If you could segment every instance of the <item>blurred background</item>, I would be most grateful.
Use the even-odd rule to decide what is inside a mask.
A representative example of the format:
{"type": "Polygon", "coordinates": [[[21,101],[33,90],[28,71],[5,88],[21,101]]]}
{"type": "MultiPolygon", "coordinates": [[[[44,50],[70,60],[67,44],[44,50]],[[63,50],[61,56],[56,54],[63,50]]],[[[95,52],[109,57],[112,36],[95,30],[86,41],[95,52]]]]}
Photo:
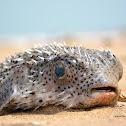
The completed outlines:
{"type": "Polygon", "coordinates": [[[18,52],[24,49],[28,48],[33,47],[33,43],[41,43],[41,44],[54,42],[54,41],[62,43],[65,41],[68,45],[72,45],[73,41],[78,46],[82,45],[89,48],[99,49],[101,45],[104,49],[108,47],[112,50],[114,54],[118,56],[123,64],[124,68],[124,75],[122,83],[126,82],[126,71],[125,73],[126,67],[126,0],[67,0],[0,0],[0,60],[4,60],[6,56],[14,54],[14,52],[18,52]]]}

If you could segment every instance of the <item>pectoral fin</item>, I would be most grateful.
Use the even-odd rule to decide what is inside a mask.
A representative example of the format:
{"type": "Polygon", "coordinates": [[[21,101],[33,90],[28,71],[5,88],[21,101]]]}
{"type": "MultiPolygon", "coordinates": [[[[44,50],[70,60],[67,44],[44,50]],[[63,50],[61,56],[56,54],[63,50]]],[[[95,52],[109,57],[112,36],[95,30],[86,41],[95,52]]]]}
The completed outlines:
{"type": "Polygon", "coordinates": [[[14,96],[14,90],[13,90],[11,82],[5,82],[7,83],[0,84],[0,109],[1,111],[6,104],[7,106],[7,103],[11,101],[11,100],[14,96]]]}

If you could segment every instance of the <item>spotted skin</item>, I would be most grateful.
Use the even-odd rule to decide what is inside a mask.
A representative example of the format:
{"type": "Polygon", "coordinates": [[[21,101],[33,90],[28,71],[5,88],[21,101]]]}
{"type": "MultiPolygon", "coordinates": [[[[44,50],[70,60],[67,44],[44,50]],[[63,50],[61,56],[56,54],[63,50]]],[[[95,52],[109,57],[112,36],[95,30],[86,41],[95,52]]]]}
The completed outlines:
{"type": "Polygon", "coordinates": [[[43,107],[49,104],[62,105],[68,108],[87,108],[96,106],[109,105],[116,105],[119,96],[118,83],[121,78],[123,73],[123,69],[121,64],[119,60],[114,56],[110,50],[104,50],[100,51],[92,49],[87,49],[83,47],[77,47],[75,46],[71,47],[66,45],[58,44],[54,44],[52,45],[46,45],[26,50],[24,53],[19,53],[6,59],[5,61],[1,63],[0,68],[0,108],[7,107],[13,109],[28,109],[32,108],[36,109],[40,107],[43,107]]]}

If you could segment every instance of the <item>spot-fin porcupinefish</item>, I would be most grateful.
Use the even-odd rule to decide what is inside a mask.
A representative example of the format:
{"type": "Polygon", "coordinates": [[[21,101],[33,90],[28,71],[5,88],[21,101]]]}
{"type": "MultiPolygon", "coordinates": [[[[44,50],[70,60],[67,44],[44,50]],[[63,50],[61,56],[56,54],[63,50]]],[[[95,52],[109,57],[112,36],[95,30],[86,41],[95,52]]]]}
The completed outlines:
{"type": "Polygon", "coordinates": [[[14,56],[7,57],[5,61],[0,64],[0,108],[6,107],[14,109],[22,108],[20,109],[28,109],[32,108],[36,109],[40,107],[45,106],[49,104],[62,105],[68,108],[87,108],[96,106],[109,105],[116,105],[119,95],[118,82],[122,77],[123,72],[123,68],[118,58],[109,50],[101,50],[87,49],[83,47],[76,47],[75,45],[72,47],[66,45],[58,44],[45,45],[38,47],[32,48],[27,50],[23,53],[18,53],[14,56]]]}

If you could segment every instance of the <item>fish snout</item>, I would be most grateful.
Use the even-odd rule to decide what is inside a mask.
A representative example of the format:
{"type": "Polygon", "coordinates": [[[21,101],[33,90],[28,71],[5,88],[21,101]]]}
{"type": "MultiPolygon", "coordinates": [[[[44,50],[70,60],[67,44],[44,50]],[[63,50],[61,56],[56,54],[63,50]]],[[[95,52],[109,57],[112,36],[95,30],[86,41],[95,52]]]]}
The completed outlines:
{"type": "Polygon", "coordinates": [[[117,86],[112,84],[106,84],[104,85],[93,87],[90,89],[90,94],[93,100],[91,101],[94,102],[99,106],[106,105],[115,105],[117,102],[119,94],[119,91],[117,86]]]}

